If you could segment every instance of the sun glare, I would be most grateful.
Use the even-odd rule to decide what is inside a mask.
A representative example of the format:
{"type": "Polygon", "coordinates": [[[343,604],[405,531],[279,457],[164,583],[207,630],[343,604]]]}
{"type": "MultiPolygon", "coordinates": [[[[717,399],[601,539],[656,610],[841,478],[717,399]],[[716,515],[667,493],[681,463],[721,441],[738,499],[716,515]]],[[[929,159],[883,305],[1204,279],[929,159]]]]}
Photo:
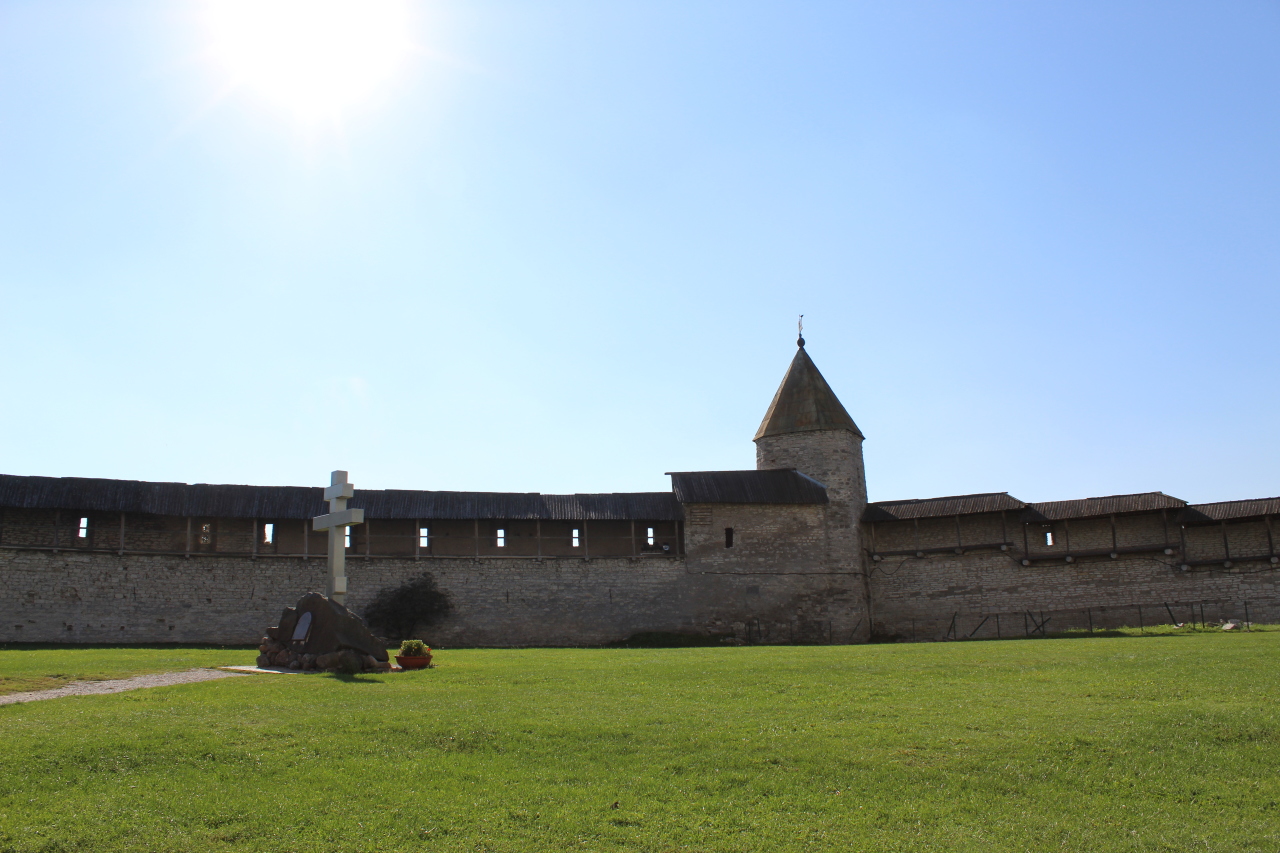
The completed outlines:
{"type": "Polygon", "coordinates": [[[370,96],[400,69],[411,49],[409,11],[404,0],[213,0],[207,7],[207,19],[212,38],[211,53],[230,75],[234,85],[244,86],[306,118],[336,117],[370,96]]]}

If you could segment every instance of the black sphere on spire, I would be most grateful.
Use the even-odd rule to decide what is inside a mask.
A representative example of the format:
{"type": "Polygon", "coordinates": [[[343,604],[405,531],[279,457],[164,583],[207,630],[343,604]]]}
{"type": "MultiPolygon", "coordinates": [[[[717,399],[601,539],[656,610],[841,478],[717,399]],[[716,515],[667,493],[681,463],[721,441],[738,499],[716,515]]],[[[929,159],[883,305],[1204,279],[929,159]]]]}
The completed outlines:
{"type": "Polygon", "coordinates": [[[805,341],[802,336],[797,339],[797,346],[801,348],[805,347],[805,341]]]}

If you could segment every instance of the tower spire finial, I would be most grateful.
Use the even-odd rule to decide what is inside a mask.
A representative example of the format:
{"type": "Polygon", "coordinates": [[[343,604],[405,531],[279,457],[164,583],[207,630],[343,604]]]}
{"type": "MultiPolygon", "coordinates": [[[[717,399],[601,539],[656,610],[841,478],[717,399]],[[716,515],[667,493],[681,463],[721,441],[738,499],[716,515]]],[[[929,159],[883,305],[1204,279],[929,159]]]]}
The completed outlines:
{"type": "Polygon", "coordinates": [[[803,337],[803,314],[800,313],[798,323],[798,338],[797,343],[798,347],[803,348],[805,344],[805,341],[803,337]]]}

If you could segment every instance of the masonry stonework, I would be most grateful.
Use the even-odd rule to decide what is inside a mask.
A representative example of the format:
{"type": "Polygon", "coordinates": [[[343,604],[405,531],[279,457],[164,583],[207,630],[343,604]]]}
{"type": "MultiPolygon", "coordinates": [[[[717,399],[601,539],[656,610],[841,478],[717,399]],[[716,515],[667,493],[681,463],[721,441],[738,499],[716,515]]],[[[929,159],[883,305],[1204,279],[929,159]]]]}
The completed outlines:
{"type": "Polygon", "coordinates": [[[828,488],[829,502],[826,508],[827,521],[832,537],[830,557],[853,569],[860,566],[862,557],[860,520],[867,506],[867,499],[861,437],[844,430],[823,430],[757,438],[757,468],[762,469],[794,468],[821,482],[828,488]]]}
{"type": "MultiPolygon", "coordinates": [[[[359,613],[377,592],[429,572],[452,599],[453,614],[431,631],[430,640],[441,645],[522,646],[563,646],[603,644],[648,631],[764,639],[775,642],[849,642],[853,627],[848,618],[861,600],[857,592],[824,575],[718,572],[691,574],[684,559],[655,557],[575,559],[518,559],[354,560],[348,563],[348,606],[359,613]]],[[[250,644],[300,593],[323,588],[328,572],[321,559],[132,555],[0,549],[0,592],[5,620],[1,634],[6,642],[250,644]]]]}

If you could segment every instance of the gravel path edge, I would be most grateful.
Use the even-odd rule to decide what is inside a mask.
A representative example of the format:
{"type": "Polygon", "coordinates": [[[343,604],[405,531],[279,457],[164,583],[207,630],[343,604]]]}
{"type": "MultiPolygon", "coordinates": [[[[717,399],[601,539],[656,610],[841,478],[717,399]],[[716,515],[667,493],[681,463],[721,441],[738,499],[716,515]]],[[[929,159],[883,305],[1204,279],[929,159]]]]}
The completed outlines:
{"type": "Polygon", "coordinates": [[[160,673],[136,676],[124,679],[75,682],[66,686],[46,690],[0,695],[0,705],[14,704],[73,696],[112,694],[138,689],[199,682],[225,678],[246,677],[247,673],[197,668],[181,672],[160,673]]]}

